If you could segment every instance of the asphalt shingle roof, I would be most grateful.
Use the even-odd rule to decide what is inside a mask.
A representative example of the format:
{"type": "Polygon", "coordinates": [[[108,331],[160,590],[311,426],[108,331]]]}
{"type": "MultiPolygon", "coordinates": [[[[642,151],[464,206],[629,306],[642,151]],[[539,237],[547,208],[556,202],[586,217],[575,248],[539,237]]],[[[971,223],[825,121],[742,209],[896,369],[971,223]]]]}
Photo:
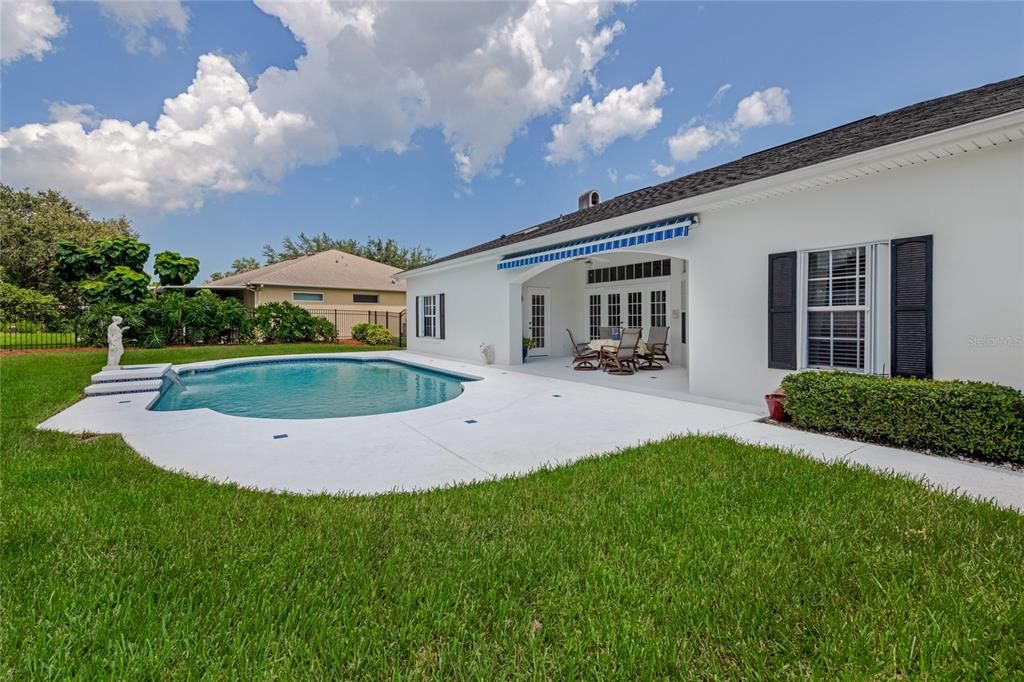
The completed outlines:
{"type": "Polygon", "coordinates": [[[434,260],[431,264],[438,263],[546,236],[574,228],[720,190],[933,133],[1024,108],[1024,75],[969,90],[915,104],[887,113],[869,117],[772,148],[748,155],[734,161],[606,200],[595,206],[564,215],[560,217],[434,260]]]}
{"type": "Polygon", "coordinates": [[[378,291],[406,291],[405,281],[393,279],[400,269],[337,250],[329,250],[304,256],[213,281],[201,286],[205,288],[259,284],[281,286],[297,286],[378,291]]]}

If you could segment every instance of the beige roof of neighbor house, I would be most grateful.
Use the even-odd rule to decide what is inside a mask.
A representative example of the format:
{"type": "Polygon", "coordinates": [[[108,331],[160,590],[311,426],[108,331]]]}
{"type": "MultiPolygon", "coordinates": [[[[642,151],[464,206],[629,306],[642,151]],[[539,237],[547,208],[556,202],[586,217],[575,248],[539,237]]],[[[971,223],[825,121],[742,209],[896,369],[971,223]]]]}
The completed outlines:
{"type": "Polygon", "coordinates": [[[259,284],[263,285],[404,292],[406,288],[405,280],[396,280],[392,277],[401,269],[337,250],[328,250],[263,267],[203,284],[202,288],[233,287],[259,284]]]}

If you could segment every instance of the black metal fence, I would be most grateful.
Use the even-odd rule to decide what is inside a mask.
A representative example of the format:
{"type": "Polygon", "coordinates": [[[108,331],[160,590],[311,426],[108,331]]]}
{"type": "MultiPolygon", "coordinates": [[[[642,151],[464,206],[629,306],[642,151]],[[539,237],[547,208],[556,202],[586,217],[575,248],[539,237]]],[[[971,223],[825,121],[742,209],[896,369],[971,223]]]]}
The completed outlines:
{"type": "Polygon", "coordinates": [[[352,328],[356,325],[362,323],[376,324],[387,328],[394,338],[399,339],[400,345],[404,345],[406,334],[406,311],[380,311],[368,309],[364,311],[350,310],[341,310],[329,308],[305,308],[310,314],[324,318],[332,322],[337,331],[339,340],[352,339],[352,328]]]}
{"type": "Polygon", "coordinates": [[[60,325],[48,325],[32,321],[10,322],[4,322],[0,327],[0,350],[53,349],[70,348],[79,346],[81,338],[77,326],[76,320],[68,320],[60,325]]]}
{"type": "MultiPolygon", "coordinates": [[[[7,321],[0,323],[0,350],[22,350],[75,348],[85,344],[79,318],[68,318],[55,325],[32,321],[7,321]]],[[[400,347],[405,347],[407,336],[407,311],[346,310],[307,308],[310,314],[330,320],[337,331],[336,341],[352,340],[352,328],[359,323],[377,324],[387,328],[400,347]]],[[[229,329],[219,335],[216,341],[206,343],[232,345],[245,343],[247,339],[240,329],[229,329]]],[[[183,330],[174,338],[187,338],[187,330],[183,330]]],[[[141,341],[128,341],[128,345],[139,345],[141,341]]]]}

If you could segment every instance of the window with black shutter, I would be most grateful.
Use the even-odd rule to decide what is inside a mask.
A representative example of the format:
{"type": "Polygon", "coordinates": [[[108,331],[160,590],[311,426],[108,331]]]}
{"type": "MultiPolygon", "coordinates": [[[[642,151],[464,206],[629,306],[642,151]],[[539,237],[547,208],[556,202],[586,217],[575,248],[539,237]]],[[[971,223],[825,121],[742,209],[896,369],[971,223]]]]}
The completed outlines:
{"type": "Polygon", "coordinates": [[[421,318],[421,312],[420,297],[416,295],[415,300],[415,336],[420,338],[420,330],[421,326],[420,322],[421,318]]]}
{"type": "Polygon", "coordinates": [[[768,311],[768,367],[778,369],[797,369],[797,252],[769,254],[768,311]]]}
{"type": "Polygon", "coordinates": [[[890,367],[893,376],[932,378],[932,235],[916,237],[892,240],[891,245],[891,339],[890,367]]]}
{"type": "Polygon", "coordinates": [[[438,326],[439,328],[438,333],[438,338],[445,339],[445,293],[438,294],[439,321],[438,326]]]}
{"type": "Polygon", "coordinates": [[[416,336],[423,338],[445,339],[445,294],[434,294],[416,297],[416,336]]]}

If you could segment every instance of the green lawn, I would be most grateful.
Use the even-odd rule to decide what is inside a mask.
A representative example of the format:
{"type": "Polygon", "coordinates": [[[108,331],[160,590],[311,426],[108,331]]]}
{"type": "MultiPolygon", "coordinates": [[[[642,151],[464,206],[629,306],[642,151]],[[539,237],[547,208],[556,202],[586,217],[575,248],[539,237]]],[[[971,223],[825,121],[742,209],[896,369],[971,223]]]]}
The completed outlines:
{"type": "MultiPolygon", "coordinates": [[[[926,490],[914,483],[710,437],[692,437],[659,443],[527,477],[425,493],[362,498],[308,497],[259,493],[178,476],[147,464],[117,437],[83,438],[34,431],[34,424],[72,402],[104,360],[101,352],[25,355],[0,359],[2,426],[2,549],[0,574],[2,673],[6,678],[371,678],[444,676],[470,679],[603,677],[858,678],[934,677],[946,679],[1019,678],[1024,662],[1024,517],[926,490]]],[[[180,361],[283,351],[282,346],[129,351],[125,362],[180,361]]],[[[324,351],[324,346],[288,347],[288,351],[324,351]]]]}

